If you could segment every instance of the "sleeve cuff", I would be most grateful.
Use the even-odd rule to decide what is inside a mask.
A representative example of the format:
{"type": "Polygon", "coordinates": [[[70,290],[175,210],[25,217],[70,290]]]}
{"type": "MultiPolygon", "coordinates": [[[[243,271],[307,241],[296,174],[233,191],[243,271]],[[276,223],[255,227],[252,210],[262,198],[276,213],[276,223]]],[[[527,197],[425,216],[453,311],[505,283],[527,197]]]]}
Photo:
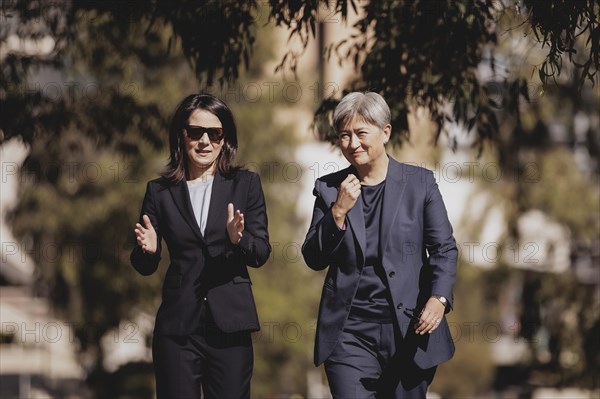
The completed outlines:
{"type": "Polygon", "coordinates": [[[345,221],[344,224],[343,229],[340,229],[338,225],[336,224],[332,214],[331,209],[325,214],[322,220],[321,225],[321,237],[323,244],[323,248],[328,252],[332,251],[338,246],[342,239],[346,231],[347,225],[345,221]]]}
{"type": "Polygon", "coordinates": [[[239,242],[235,245],[234,246],[237,250],[241,252],[242,255],[245,255],[251,251],[253,243],[253,238],[248,232],[244,232],[239,242]]]}

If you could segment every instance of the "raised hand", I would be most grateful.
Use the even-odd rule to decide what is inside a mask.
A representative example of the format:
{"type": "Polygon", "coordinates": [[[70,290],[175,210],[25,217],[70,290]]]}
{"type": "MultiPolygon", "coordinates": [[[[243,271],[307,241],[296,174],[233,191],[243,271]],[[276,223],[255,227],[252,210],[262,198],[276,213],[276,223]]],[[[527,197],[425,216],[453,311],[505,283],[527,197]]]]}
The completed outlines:
{"type": "Polygon", "coordinates": [[[333,216],[338,227],[343,228],[346,215],[354,206],[356,203],[361,191],[361,185],[359,180],[354,174],[349,174],[340,185],[336,201],[332,208],[333,216]]]}
{"type": "Polygon", "coordinates": [[[242,237],[244,229],[244,216],[239,209],[234,213],[234,205],[229,202],[227,210],[227,230],[230,240],[234,245],[238,244],[242,237]]]}
{"type": "Polygon", "coordinates": [[[145,226],[144,228],[140,223],[136,223],[135,234],[136,234],[137,244],[141,247],[144,252],[152,254],[156,253],[157,247],[157,235],[155,230],[148,216],[144,214],[142,218],[145,226]]]}

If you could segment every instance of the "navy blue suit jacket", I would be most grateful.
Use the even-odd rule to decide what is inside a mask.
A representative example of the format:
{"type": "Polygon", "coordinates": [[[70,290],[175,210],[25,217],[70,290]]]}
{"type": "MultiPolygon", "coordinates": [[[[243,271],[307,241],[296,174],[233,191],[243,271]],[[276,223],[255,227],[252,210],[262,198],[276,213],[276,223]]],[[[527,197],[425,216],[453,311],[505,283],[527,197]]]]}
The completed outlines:
{"type": "MultiPolygon", "coordinates": [[[[452,294],[456,276],[457,260],[457,249],[445,207],[432,172],[423,168],[400,163],[390,157],[383,200],[382,219],[380,229],[380,253],[399,329],[404,339],[414,343],[414,361],[421,369],[430,368],[453,357],[454,346],[445,316],[439,326],[432,334],[418,335],[414,333],[414,323],[424,305],[432,295],[441,295],[448,299],[447,311],[452,307],[452,294]]],[[[360,199],[346,216],[346,230],[340,230],[335,223],[331,209],[336,200],[340,183],[351,173],[358,175],[353,167],[317,179],[313,193],[316,197],[311,224],[302,248],[304,258],[308,266],[315,270],[321,270],[329,267],[325,280],[320,305],[315,346],[315,364],[319,365],[329,357],[337,343],[349,313],[358,285],[365,258],[366,241],[364,220],[360,199]]]]}
{"type": "Polygon", "coordinates": [[[201,306],[204,300],[217,327],[226,332],[249,330],[254,331],[260,328],[246,265],[258,268],[267,261],[271,251],[268,234],[265,201],[259,177],[255,173],[241,170],[230,178],[217,173],[213,181],[207,222],[204,236],[201,232],[193,212],[186,180],[175,184],[163,178],[148,182],[141,213],[147,215],[157,233],[159,248],[155,254],[145,254],[137,244],[131,254],[131,263],[141,275],[149,275],[156,271],[161,255],[161,237],[166,243],[169,251],[170,263],[164,279],[162,302],[157,314],[154,333],[158,335],[187,335],[198,329],[201,306]],[[235,247],[230,241],[226,230],[227,206],[230,202],[244,214],[245,228],[241,241],[235,247]]]}

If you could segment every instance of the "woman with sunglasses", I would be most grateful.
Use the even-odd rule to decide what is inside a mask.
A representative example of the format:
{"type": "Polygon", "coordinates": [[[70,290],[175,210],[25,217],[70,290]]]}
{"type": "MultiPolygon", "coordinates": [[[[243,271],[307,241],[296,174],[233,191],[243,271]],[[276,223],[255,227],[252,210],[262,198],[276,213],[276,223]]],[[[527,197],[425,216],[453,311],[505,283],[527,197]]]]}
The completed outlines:
{"type": "Polygon", "coordinates": [[[131,255],[131,263],[140,274],[149,275],[156,271],[161,257],[161,239],[167,244],[170,262],[164,281],[161,305],[157,313],[152,347],[158,398],[201,398],[201,390],[206,398],[249,398],[253,363],[253,352],[250,332],[260,330],[247,267],[261,267],[271,253],[267,227],[267,219],[264,196],[258,175],[234,166],[237,144],[236,126],[230,109],[218,98],[205,94],[195,94],[185,98],[178,107],[169,127],[170,160],[162,177],[148,182],[139,221],[135,229],[137,244],[131,255]]]}

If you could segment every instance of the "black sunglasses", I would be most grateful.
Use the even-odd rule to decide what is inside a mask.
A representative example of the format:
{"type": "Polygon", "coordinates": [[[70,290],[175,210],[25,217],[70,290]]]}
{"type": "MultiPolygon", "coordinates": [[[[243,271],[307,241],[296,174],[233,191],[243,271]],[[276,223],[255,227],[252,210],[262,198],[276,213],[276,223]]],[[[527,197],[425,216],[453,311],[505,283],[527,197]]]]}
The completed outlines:
{"type": "Polygon", "coordinates": [[[223,139],[224,135],[223,128],[217,127],[213,127],[191,126],[189,125],[185,127],[186,134],[190,140],[195,140],[193,141],[199,140],[203,137],[204,133],[208,133],[208,137],[211,142],[219,142],[223,139]]]}

